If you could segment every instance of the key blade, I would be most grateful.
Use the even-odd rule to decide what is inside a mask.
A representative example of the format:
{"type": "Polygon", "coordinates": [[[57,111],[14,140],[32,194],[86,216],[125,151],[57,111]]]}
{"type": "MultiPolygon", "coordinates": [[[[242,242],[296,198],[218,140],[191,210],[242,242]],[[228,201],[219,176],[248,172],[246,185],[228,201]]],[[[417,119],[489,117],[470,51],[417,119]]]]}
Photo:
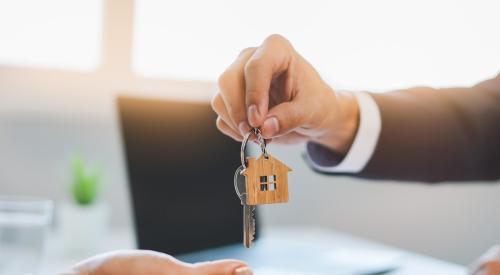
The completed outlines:
{"type": "Polygon", "coordinates": [[[255,206],[251,206],[249,207],[250,209],[250,237],[252,241],[255,239],[256,223],[255,215],[255,211],[256,207],[255,206]]]}
{"type": "Polygon", "coordinates": [[[250,248],[255,237],[255,219],[254,215],[255,211],[255,206],[253,206],[245,205],[244,207],[243,205],[244,219],[244,236],[243,241],[244,245],[246,248],[250,248]]]}
{"type": "Polygon", "coordinates": [[[243,208],[243,245],[247,248],[249,248],[251,243],[250,239],[249,241],[248,228],[249,230],[248,223],[249,221],[247,217],[248,217],[248,209],[246,205],[244,205],[243,208]]]}
{"type": "Polygon", "coordinates": [[[252,206],[244,205],[243,208],[243,238],[243,243],[246,248],[250,248],[254,237],[253,236],[253,232],[254,224],[252,216],[253,209],[251,208],[255,208],[252,206]]]}

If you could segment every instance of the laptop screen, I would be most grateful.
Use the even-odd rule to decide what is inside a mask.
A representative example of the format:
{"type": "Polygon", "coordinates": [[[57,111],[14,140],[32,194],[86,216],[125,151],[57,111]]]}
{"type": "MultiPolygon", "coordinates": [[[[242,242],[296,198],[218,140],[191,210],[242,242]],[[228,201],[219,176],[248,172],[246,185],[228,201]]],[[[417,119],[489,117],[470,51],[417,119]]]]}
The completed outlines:
{"type": "Polygon", "coordinates": [[[216,129],[215,122],[216,116],[207,103],[196,103],[176,102],[126,97],[119,97],[118,102],[129,180],[138,245],[140,249],[149,249],[175,255],[230,244],[242,242],[242,208],[233,188],[233,173],[239,165],[240,144],[225,136],[216,129]]]}

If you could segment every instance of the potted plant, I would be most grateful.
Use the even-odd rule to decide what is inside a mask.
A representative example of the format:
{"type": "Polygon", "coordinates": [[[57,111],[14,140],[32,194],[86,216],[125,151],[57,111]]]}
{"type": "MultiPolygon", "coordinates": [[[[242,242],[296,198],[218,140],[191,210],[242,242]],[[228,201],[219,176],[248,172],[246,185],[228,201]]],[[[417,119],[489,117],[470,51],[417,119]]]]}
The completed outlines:
{"type": "Polygon", "coordinates": [[[107,232],[108,213],[108,209],[107,205],[99,201],[99,197],[102,187],[102,173],[97,169],[91,169],[85,162],[81,156],[75,156],[72,161],[72,176],[70,188],[71,199],[62,204],[60,217],[62,236],[65,249],[69,252],[77,252],[82,255],[90,254],[98,251],[103,238],[107,232]]]}

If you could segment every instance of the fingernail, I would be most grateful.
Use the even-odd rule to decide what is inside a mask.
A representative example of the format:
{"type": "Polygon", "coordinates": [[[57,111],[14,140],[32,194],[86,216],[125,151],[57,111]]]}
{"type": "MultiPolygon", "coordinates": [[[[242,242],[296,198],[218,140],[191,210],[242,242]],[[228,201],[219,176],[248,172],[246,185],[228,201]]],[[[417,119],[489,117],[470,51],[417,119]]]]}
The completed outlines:
{"type": "Polygon", "coordinates": [[[253,272],[251,268],[249,267],[240,267],[235,270],[235,275],[253,275],[253,272]]]}
{"type": "Polygon", "coordinates": [[[253,127],[258,126],[257,123],[258,116],[260,116],[258,109],[256,105],[252,105],[248,107],[248,109],[247,114],[249,122],[253,127]]]}
{"type": "Polygon", "coordinates": [[[241,134],[241,135],[245,136],[250,130],[250,127],[247,122],[243,121],[239,123],[238,127],[241,134]]]}
{"type": "Polygon", "coordinates": [[[266,137],[271,137],[278,133],[279,129],[279,123],[277,118],[275,117],[270,117],[265,120],[263,126],[263,135],[264,133],[266,137]]]}

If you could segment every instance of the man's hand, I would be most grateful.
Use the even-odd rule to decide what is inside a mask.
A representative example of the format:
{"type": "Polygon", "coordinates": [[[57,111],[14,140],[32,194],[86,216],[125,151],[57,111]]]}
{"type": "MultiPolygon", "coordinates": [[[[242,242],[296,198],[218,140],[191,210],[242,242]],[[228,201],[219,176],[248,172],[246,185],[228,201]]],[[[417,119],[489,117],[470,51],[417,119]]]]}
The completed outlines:
{"type": "Polygon", "coordinates": [[[476,263],[471,266],[469,274],[474,275],[500,275],[500,245],[496,245],[489,250],[478,259],[476,263]]]}
{"type": "Polygon", "coordinates": [[[243,135],[247,133],[251,127],[260,127],[264,137],[279,143],[293,143],[303,141],[313,141],[341,153],[346,153],[350,147],[357,130],[358,118],[358,103],[352,94],[335,92],[324,82],[312,66],[302,57],[297,53],[288,40],[279,35],[271,35],[257,48],[249,48],[242,51],[236,60],[219,78],[219,93],[212,99],[212,107],[218,115],[217,126],[222,132],[236,140],[241,141],[243,135]]]}
{"type": "Polygon", "coordinates": [[[193,264],[184,263],[168,255],[159,252],[138,250],[127,250],[123,251],[116,251],[95,256],[84,261],[74,266],[71,271],[63,274],[70,275],[141,275],[145,274],[152,275],[247,275],[252,275],[252,271],[245,263],[234,260],[225,260],[193,264]]]}

